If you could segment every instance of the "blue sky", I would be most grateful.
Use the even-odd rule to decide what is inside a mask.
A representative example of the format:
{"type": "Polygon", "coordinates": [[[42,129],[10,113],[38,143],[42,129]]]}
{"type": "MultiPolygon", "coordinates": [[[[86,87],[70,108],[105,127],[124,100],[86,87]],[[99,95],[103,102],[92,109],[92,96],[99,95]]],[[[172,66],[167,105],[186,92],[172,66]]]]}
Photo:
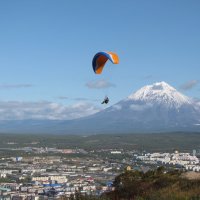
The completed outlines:
{"type": "Polygon", "coordinates": [[[69,111],[84,114],[84,110],[93,113],[103,108],[100,103],[106,93],[111,99],[111,105],[126,97],[141,87],[145,85],[160,81],[165,81],[187,95],[193,97],[200,98],[200,86],[199,82],[200,66],[200,0],[182,0],[128,0],[124,1],[114,0],[75,0],[71,1],[61,0],[57,1],[53,0],[34,1],[18,0],[0,1],[0,103],[8,105],[19,114],[22,107],[28,104],[28,110],[32,111],[30,107],[38,103],[38,110],[44,102],[56,109],[61,109],[64,113],[69,111]],[[100,76],[94,74],[91,64],[94,54],[103,50],[116,52],[120,59],[120,65],[114,65],[107,63],[104,73],[100,76]],[[110,88],[96,89],[89,88],[88,84],[94,84],[99,81],[104,81],[110,88]]]}

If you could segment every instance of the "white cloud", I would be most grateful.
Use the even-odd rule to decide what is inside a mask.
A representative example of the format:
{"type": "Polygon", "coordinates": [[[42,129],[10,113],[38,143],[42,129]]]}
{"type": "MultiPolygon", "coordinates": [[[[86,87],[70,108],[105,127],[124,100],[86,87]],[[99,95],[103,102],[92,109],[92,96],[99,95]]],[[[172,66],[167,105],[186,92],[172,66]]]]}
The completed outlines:
{"type": "Polygon", "coordinates": [[[28,84],[0,84],[0,89],[12,89],[27,88],[31,87],[34,85],[28,84]]]}
{"type": "Polygon", "coordinates": [[[194,88],[199,82],[198,80],[191,80],[187,82],[180,86],[182,87],[179,87],[183,90],[190,90],[194,88]]]}
{"type": "Polygon", "coordinates": [[[113,110],[121,110],[122,108],[122,106],[120,105],[116,105],[118,104],[112,106],[113,108],[113,110]]]}
{"type": "Polygon", "coordinates": [[[102,79],[103,80],[91,81],[87,83],[86,84],[87,87],[91,89],[102,89],[111,87],[115,87],[115,85],[106,80],[102,79]]]}
{"type": "Polygon", "coordinates": [[[65,100],[69,99],[69,97],[65,96],[59,96],[58,99],[65,100]]]}
{"type": "Polygon", "coordinates": [[[57,99],[64,100],[71,100],[81,102],[79,101],[83,102],[87,101],[88,102],[93,102],[102,101],[99,99],[93,99],[81,97],[72,98],[65,96],[60,96],[56,98],[59,98],[57,99]]]}
{"type": "Polygon", "coordinates": [[[144,110],[152,107],[152,104],[142,104],[144,105],[136,104],[132,104],[131,106],[130,104],[130,108],[133,110],[138,111],[143,111],[144,110]]]}
{"type": "Polygon", "coordinates": [[[100,111],[100,109],[92,104],[91,103],[81,102],[74,104],[66,106],[66,105],[46,101],[36,102],[29,102],[11,101],[5,102],[7,101],[0,101],[0,120],[30,119],[47,119],[64,120],[73,119],[90,115],[100,111]]]}
{"type": "Polygon", "coordinates": [[[149,75],[151,74],[144,76],[144,78],[142,79],[149,80],[153,78],[153,75],[149,75]]]}

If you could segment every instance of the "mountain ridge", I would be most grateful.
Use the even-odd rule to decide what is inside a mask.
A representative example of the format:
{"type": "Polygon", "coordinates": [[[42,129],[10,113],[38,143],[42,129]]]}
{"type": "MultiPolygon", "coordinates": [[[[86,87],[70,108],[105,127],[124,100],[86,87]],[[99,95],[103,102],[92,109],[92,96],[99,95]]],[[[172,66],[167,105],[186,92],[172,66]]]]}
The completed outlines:
{"type": "Polygon", "coordinates": [[[154,132],[189,131],[200,131],[200,105],[190,98],[182,94],[165,82],[158,82],[151,85],[145,86],[140,89],[126,98],[111,106],[95,114],[77,119],[71,120],[35,120],[17,121],[9,123],[0,121],[0,132],[5,132],[50,133],[73,134],[90,134],[113,133],[135,133],[154,132]]]}

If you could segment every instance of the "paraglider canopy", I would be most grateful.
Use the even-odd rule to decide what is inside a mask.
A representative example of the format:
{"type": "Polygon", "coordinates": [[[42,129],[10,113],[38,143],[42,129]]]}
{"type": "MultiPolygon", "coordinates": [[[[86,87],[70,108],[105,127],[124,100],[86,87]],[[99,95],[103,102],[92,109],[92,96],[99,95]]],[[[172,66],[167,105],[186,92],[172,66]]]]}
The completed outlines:
{"type": "Polygon", "coordinates": [[[109,60],[114,64],[118,64],[119,63],[119,59],[117,54],[112,52],[98,52],[94,57],[92,63],[93,69],[96,74],[101,74],[105,65],[108,59],[109,60]]]}

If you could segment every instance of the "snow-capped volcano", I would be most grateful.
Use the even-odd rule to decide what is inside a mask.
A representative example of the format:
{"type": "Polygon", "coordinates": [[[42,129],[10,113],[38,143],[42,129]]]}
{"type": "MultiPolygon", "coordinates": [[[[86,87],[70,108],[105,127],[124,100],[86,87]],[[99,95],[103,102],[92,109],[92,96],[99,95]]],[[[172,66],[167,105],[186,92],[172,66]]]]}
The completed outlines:
{"type": "Polygon", "coordinates": [[[199,123],[200,125],[200,106],[195,103],[192,99],[184,95],[179,92],[174,88],[165,82],[158,82],[151,85],[148,85],[143,87],[123,100],[112,106],[102,111],[91,116],[86,119],[81,119],[80,122],[82,123],[88,121],[87,127],[92,127],[89,123],[97,125],[95,130],[93,126],[95,132],[121,132],[119,133],[128,132],[134,132],[173,131],[185,131],[200,130],[199,123]]]}
{"type": "Polygon", "coordinates": [[[158,82],[151,85],[148,85],[141,88],[141,89],[134,93],[129,96],[128,99],[136,101],[141,101],[150,103],[158,103],[168,105],[170,108],[170,106],[174,106],[179,107],[185,104],[190,104],[192,103],[190,99],[186,96],[177,91],[177,90],[165,82],[158,82]]]}
{"type": "Polygon", "coordinates": [[[38,127],[34,126],[34,121],[29,121],[11,122],[8,125],[7,122],[1,123],[0,132],[21,132],[33,133],[37,132],[44,133],[86,134],[107,133],[129,133],[152,132],[186,131],[200,131],[200,104],[195,102],[190,98],[182,94],[165,82],[158,82],[144,87],[143,87],[123,100],[108,108],[90,116],[68,121],[53,121],[49,120],[36,122],[38,127]]]}

